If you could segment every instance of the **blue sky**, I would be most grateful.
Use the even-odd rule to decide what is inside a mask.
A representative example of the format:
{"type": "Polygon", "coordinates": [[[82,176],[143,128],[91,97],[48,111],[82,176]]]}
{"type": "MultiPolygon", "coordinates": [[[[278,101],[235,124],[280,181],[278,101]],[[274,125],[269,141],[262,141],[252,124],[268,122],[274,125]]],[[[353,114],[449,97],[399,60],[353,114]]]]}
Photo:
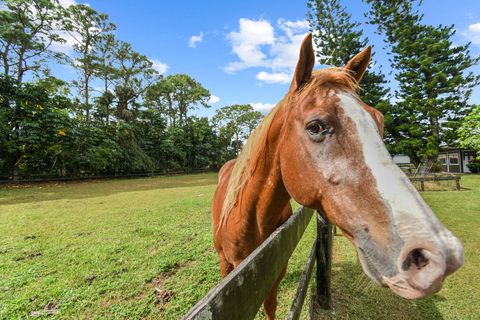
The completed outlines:
{"type": "MultiPolygon", "coordinates": [[[[117,25],[116,35],[120,39],[131,43],[134,49],[150,58],[164,75],[186,73],[192,76],[212,93],[212,109],[195,111],[200,116],[212,116],[215,110],[223,106],[236,103],[251,103],[254,107],[263,112],[280,100],[287,91],[291,75],[298,53],[300,42],[307,31],[306,16],[306,1],[216,1],[175,1],[87,0],[88,4],[96,10],[109,15],[111,21],[117,25]]],[[[462,44],[472,40],[471,52],[475,55],[480,55],[480,3],[476,0],[439,1],[425,0],[421,8],[425,24],[455,24],[457,32],[453,43],[462,44]]],[[[363,25],[364,33],[374,47],[376,66],[386,73],[390,71],[387,59],[387,51],[381,37],[374,34],[374,26],[363,25]]],[[[355,20],[363,22],[367,7],[361,0],[343,1],[355,20]]],[[[54,74],[64,80],[76,77],[68,67],[54,68],[54,74]]],[[[480,104],[480,88],[476,87],[471,102],[480,104]]],[[[63,4],[74,3],[74,0],[61,0],[63,4]]],[[[480,67],[476,66],[472,70],[479,74],[480,67]]]]}

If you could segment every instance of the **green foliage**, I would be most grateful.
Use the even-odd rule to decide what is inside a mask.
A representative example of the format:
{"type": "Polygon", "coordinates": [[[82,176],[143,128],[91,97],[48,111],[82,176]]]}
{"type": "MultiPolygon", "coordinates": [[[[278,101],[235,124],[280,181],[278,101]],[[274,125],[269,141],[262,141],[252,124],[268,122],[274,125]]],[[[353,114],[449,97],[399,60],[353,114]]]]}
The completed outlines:
{"type": "Polygon", "coordinates": [[[71,65],[79,71],[80,76],[78,81],[73,82],[82,97],[82,107],[85,111],[85,118],[87,125],[90,121],[90,115],[91,107],[90,103],[91,87],[91,82],[98,72],[98,58],[95,53],[96,46],[100,43],[104,36],[110,32],[116,29],[115,25],[108,21],[108,15],[99,13],[88,5],[78,4],[68,6],[64,11],[63,28],[75,42],[73,46],[76,56],[70,60],[71,65]]]}
{"type": "Polygon", "coordinates": [[[434,26],[423,24],[415,2],[403,0],[385,0],[381,1],[365,0],[372,6],[368,14],[371,23],[375,24],[386,37],[386,41],[391,47],[391,63],[396,72],[395,78],[399,83],[399,88],[396,93],[397,100],[393,122],[395,127],[395,151],[406,154],[417,163],[422,158],[436,157],[441,143],[455,148],[458,138],[457,131],[462,119],[470,110],[468,103],[472,88],[479,83],[480,77],[467,70],[479,61],[479,58],[471,58],[469,48],[470,44],[462,45],[454,45],[451,40],[455,33],[455,26],[434,26]]]}
{"type": "Polygon", "coordinates": [[[474,173],[479,173],[480,171],[480,157],[477,157],[477,158],[470,160],[467,166],[473,174],[474,173]]]}
{"type": "Polygon", "coordinates": [[[17,175],[30,172],[48,172],[56,169],[58,155],[62,148],[64,137],[71,125],[71,121],[66,110],[70,102],[65,96],[50,94],[43,84],[30,83],[22,84],[11,78],[0,76],[0,119],[1,125],[0,148],[3,162],[0,170],[3,174],[10,173],[17,175]]]}
{"type": "MultiPolygon", "coordinates": [[[[217,136],[212,125],[207,118],[189,117],[186,125],[174,127],[167,125],[164,115],[153,109],[137,110],[137,116],[130,121],[117,120],[113,125],[104,123],[102,114],[98,114],[100,121],[87,124],[80,118],[71,118],[68,111],[74,107],[74,103],[63,95],[63,82],[51,78],[35,83],[19,83],[10,77],[0,77],[0,148],[1,154],[0,177],[29,178],[46,175],[55,176],[77,176],[107,174],[121,174],[158,171],[165,172],[212,168],[218,168],[224,159],[222,149],[226,147],[217,136]]],[[[103,98],[112,98],[100,96],[99,105],[103,98]]]]}
{"type": "Polygon", "coordinates": [[[203,107],[208,108],[209,91],[187,74],[171,75],[163,79],[153,67],[153,63],[144,55],[134,50],[130,44],[115,38],[112,32],[117,28],[106,14],[100,13],[88,5],[78,3],[63,8],[57,0],[0,0],[0,64],[3,68],[0,72],[0,177],[5,178],[29,178],[41,176],[75,177],[92,175],[182,171],[219,167],[237,153],[228,153],[232,136],[218,134],[209,119],[190,116],[191,111],[203,107]],[[78,71],[79,77],[70,84],[49,75],[46,66],[54,58],[61,63],[68,63],[78,71]],[[49,51],[51,44],[65,42],[60,34],[67,34],[73,41],[73,54],[68,57],[49,51]],[[30,71],[38,78],[35,82],[23,83],[23,75],[30,71]],[[92,90],[93,82],[102,81],[103,89],[92,90]]]}
{"type": "Polygon", "coordinates": [[[123,42],[118,42],[114,55],[119,66],[115,70],[115,94],[117,98],[116,117],[127,121],[134,119],[138,113],[138,107],[137,100],[153,82],[158,79],[158,73],[152,67],[152,62],[146,56],[134,51],[130,44],[123,42]]]}
{"type": "Polygon", "coordinates": [[[471,111],[464,119],[461,124],[458,130],[460,145],[465,148],[472,149],[476,151],[480,154],[480,105],[476,105],[471,111]]]}
{"type": "Polygon", "coordinates": [[[184,74],[175,74],[164,78],[147,89],[145,97],[148,106],[166,114],[169,119],[169,123],[173,126],[188,124],[188,111],[197,109],[199,105],[209,108],[208,101],[210,97],[210,92],[194,79],[188,75],[184,74]]]}
{"type": "Polygon", "coordinates": [[[256,127],[263,116],[260,112],[254,110],[251,105],[229,105],[231,106],[226,106],[216,111],[213,121],[219,133],[221,140],[228,143],[228,147],[225,151],[227,152],[223,156],[226,160],[230,159],[238,155],[245,140],[249,137],[251,133],[256,127]]]}
{"type": "Polygon", "coordinates": [[[21,82],[27,72],[32,72],[35,76],[48,75],[49,71],[46,62],[48,58],[61,58],[61,54],[51,51],[50,48],[54,42],[60,43],[65,41],[57,32],[60,28],[62,16],[62,9],[57,0],[4,0],[0,2],[5,9],[0,11],[0,65],[5,76],[9,76],[21,82]]]}

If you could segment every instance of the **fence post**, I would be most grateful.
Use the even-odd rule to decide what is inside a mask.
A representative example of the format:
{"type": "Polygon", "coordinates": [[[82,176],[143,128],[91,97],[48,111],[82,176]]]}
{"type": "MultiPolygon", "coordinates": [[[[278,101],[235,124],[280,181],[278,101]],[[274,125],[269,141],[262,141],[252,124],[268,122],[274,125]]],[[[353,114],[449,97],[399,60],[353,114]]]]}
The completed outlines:
{"type": "Polygon", "coordinates": [[[461,190],[460,183],[460,176],[457,176],[455,180],[456,184],[456,190],[459,190],[457,191],[461,190]]]}
{"type": "Polygon", "coordinates": [[[424,180],[425,179],[421,178],[420,183],[421,187],[421,191],[424,191],[425,189],[424,184],[424,180]]]}
{"type": "Polygon", "coordinates": [[[312,299],[312,310],[314,313],[318,312],[318,308],[323,309],[330,309],[331,305],[331,281],[330,283],[331,276],[332,242],[333,226],[326,218],[324,213],[319,211],[317,214],[317,228],[316,251],[317,266],[316,273],[316,291],[315,295],[312,299]]]}

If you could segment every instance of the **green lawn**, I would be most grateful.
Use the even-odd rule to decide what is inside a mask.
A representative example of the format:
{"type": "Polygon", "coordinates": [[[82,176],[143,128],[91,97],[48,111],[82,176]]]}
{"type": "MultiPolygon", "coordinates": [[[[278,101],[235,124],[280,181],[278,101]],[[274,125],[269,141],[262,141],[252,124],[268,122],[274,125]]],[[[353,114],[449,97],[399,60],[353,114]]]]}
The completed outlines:
{"type": "MultiPolygon", "coordinates": [[[[25,187],[0,189],[0,319],[27,318],[31,316],[52,319],[78,318],[87,319],[132,319],[136,318],[159,319],[178,319],[219,280],[218,261],[213,247],[209,207],[216,181],[216,174],[198,174],[194,175],[126,180],[95,181],[75,183],[36,185],[25,187]]],[[[448,278],[441,292],[431,297],[416,301],[407,301],[374,284],[362,273],[351,244],[342,236],[335,237],[333,275],[333,310],[322,314],[321,319],[479,319],[478,306],[480,299],[480,176],[463,176],[461,192],[426,192],[422,194],[445,225],[461,238],[465,247],[466,263],[460,271],[448,278]]],[[[288,311],[301,272],[314,237],[314,226],[312,222],[292,258],[288,273],[280,288],[279,318],[283,319],[288,311]]],[[[307,318],[308,310],[304,310],[303,318],[307,318]]]]}

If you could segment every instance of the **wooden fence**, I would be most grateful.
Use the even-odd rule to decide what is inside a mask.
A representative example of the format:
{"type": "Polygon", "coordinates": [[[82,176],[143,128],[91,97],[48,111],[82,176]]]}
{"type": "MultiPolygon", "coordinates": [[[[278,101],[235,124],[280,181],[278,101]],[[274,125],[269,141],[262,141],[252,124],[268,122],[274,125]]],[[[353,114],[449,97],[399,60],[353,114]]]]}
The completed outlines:
{"type": "Polygon", "coordinates": [[[450,175],[446,176],[428,176],[414,177],[410,177],[411,182],[420,182],[420,190],[423,191],[425,190],[425,182],[428,181],[435,181],[433,182],[440,181],[455,181],[455,186],[457,191],[461,189],[460,185],[460,181],[461,177],[456,175],[450,175]]]}
{"type": "MultiPolygon", "coordinates": [[[[236,268],[191,309],[183,318],[184,320],[197,319],[225,319],[240,320],[253,319],[257,313],[263,301],[271,289],[275,281],[286,264],[302,236],[314,213],[313,209],[300,207],[286,222],[273,233],[236,268]]],[[[312,299],[312,308],[330,309],[330,283],[332,232],[332,226],[321,213],[317,213],[317,237],[313,245],[305,267],[300,279],[298,288],[287,319],[299,319],[311,276],[314,264],[317,263],[316,281],[316,292],[312,299]]]]}

